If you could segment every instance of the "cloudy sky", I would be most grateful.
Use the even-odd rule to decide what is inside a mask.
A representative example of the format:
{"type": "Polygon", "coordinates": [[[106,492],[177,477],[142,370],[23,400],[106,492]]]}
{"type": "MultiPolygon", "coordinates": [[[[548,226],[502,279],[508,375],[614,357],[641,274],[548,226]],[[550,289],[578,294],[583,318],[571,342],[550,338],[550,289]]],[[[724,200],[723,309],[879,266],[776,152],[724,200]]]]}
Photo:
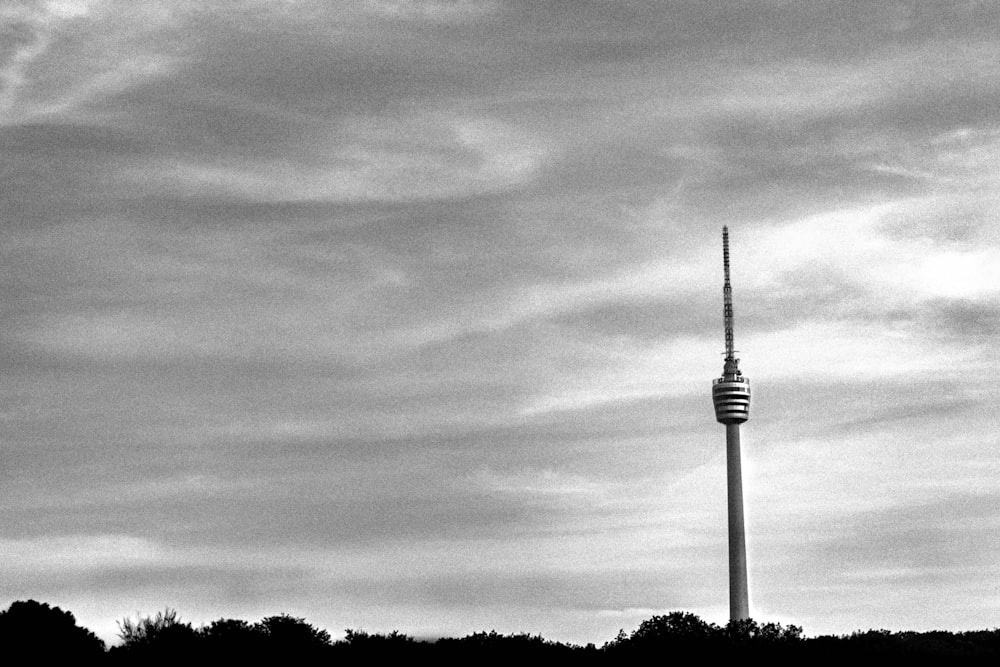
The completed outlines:
{"type": "Polygon", "coordinates": [[[527,631],[562,641],[603,643],[654,614],[683,609],[722,624],[728,615],[724,430],[713,418],[709,381],[721,372],[721,226],[731,226],[737,346],[756,393],[744,445],[752,615],[799,624],[810,634],[864,630],[996,627],[1000,595],[1000,507],[994,340],[1000,321],[1000,7],[984,2],[722,2],[445,0],[7,1],[0,4],[0,503],[0,607],[30,597],[62,606],[107,640],[121,617],[173,607],[189,622],[292,612],[340,636],[344,627],[424,635],[527,631]]]}

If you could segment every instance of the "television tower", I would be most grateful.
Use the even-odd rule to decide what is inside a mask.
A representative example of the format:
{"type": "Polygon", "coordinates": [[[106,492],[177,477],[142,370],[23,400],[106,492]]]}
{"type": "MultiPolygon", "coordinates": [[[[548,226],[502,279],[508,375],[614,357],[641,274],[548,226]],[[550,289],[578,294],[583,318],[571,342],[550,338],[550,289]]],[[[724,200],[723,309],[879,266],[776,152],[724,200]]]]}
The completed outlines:
{"type": "Polygon", "coordinates": [[[741,471],[740,438],[740,425],[749,418],[750,394],[749,379],[741,374],[734,349],[732,294],[730,281],[728,228],[723,226],[723,257],[724,277],[723,296],[724,306],[725,358],[722,376],[713,381],[712,394],[717,421],[725,425],[727,449],[728,506],[730,620],[737,621],[749,618],[747,571],[741,471]]]}

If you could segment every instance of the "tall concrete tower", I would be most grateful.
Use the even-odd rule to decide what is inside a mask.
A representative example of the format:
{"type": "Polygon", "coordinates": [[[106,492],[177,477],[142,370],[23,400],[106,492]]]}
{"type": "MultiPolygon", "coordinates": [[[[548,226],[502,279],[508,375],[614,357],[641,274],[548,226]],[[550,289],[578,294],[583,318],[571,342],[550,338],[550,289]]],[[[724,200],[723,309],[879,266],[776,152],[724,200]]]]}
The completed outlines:
{"type": "Polygon", "coordinates": [[[740,436],[740,425],[749,418],[750,394],[749,379],[742,375],[734,349],[732,295],[730,280],[728,227],[723,227],[724,306],[725,358],[722,376],[713,381],[712,394],[717,421],[725,425],[727,448],[728,506],[730,620],[741,620],[749,618],[747,571],[741,471],[740,436]]]}

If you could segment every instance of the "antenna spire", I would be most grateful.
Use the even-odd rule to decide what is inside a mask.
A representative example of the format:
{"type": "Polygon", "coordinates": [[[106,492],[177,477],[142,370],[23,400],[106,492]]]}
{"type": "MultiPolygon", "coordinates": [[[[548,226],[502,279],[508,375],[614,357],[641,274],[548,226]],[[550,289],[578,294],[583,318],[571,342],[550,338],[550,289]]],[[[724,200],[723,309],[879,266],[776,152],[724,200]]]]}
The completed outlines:
{"type": "Polygon", "coordinates": [[[725,359],[724,375],[740,375],[738,364],[739,360],[735,358],[733,324],[732,290],[730,280],[729,249],[729,243],[728,226],[723,226],[723,248],[724,282],[723,290],[724,302],[725,359]]]}

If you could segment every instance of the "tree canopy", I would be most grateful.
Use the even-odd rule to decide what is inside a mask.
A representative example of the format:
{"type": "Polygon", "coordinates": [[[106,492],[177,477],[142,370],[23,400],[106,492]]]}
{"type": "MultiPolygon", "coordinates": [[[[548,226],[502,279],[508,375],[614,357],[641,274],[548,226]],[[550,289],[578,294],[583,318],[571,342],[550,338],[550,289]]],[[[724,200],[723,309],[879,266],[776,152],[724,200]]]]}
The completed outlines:
{"type": "Polygon", "coordinates": [[[702,659],[735,656],[766,659],[772,664],[885,660],[896,658],[1000,659],[1000,629],[965,632],[894,632],[875,629],[844,636],[804,637],[802,627],[749,619],[720,626],[689,612],[676,611],[647,618],[631,634],[622,630],[600,648],[561,643],[527,633],[476,632],[464,637],[420,641],[398,631],[382,634],[348,628],[343,639],[334,642],[328,632],[290,614],[271,615],[255,623],[240,619],[222,618],[195,629],[170,608],[150,615],[123,618],[118,624],[121,643],[105,652],[105,644],[88,629],[78,626],[72,613],[32,600],[14,602],[0,614],[0,637],[7,647],[16,646],[40,663],[77,659],[126,665],[184,660],[202,663],[297,659],[308,663],[335,660],[408,660],[429,659],[439,664],[465,664],[486,659],[510,661],[540,659],[593,664],[684,656],[693,651],[702,659]]]}
{"type": "Polygon", "coordinates": [[[0,613],[0,639],[5,647],[16,645],[28,647],[29,653],[40,661],[75,656],[86,658],[103,654],[105,650],[105,643],[88,629],[78,626],[73,613],[34,600],[14,601],[10,607],[0,613]]]}

